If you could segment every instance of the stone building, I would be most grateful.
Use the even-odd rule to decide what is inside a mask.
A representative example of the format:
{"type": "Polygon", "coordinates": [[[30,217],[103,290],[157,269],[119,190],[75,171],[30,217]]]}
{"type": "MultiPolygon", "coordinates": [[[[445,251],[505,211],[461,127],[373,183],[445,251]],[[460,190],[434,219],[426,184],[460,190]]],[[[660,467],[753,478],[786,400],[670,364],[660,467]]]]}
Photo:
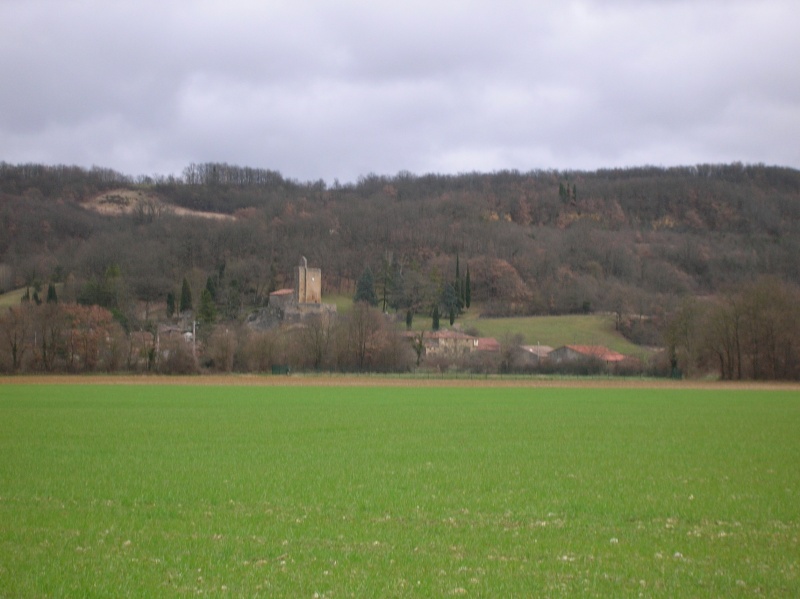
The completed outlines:
{"type": "Polygon", "coordinates": [[[331,315],[336,313],[336,306],[331,304],[325,304],[321,302],[322,277],[320,268],[309,268],[305,257],[302,257],[300,264],[295,268],[293,287],[277,290],[270,293],[268,306],[255,312],[248,317],[247,323],[251,328],[259,330],[268,329],[284,324],[302,323],[304,319],[314,315],[331,315]]]}

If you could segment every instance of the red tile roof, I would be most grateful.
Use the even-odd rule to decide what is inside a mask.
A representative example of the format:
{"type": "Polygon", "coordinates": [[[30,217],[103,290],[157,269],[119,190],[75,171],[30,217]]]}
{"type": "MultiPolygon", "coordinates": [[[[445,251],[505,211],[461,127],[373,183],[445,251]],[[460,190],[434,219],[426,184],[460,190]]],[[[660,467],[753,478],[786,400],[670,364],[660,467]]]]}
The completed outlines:
{"type": "Polygon", "coordinates": [[[614,351],[602,346],[582,345],[567,345],[566,347],[576,352],[589,357],[594,357],[607,362],[616,362],[623,361],[626,357],[622,354],[614,351]]]}
{"type": "Polygon", "coordinates": [[[494,338],[478,338],[477,341],[476,349],[480,351],[500,351],[501,347],[500,343],[494,338]]]}

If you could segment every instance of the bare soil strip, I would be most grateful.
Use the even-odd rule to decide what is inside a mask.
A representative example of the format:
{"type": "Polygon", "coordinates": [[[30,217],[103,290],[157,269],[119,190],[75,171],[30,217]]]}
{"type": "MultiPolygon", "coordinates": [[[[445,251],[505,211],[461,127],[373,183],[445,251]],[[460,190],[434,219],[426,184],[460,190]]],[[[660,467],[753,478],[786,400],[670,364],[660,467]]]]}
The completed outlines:
{"type": "Polygon", "coordinates": [[[591,378],[587,379],[496,378],[492,377],[459,378],[431,377],[385,377],[370,375],[296,375],[283,376],[266,375],[231,375],[168,376],[120,375],[43,375],[0,376],[0,384],[54,384],[61,385],[76,384],[129,385],[197,385],[220,386],[307,386],[326,387],[330,386],[375,387],[444,387],[529,388],[573,388],[666,389],[767,390],[800,391],[800,383],[736,381],[681,381],[662,379],[591,378]]]}

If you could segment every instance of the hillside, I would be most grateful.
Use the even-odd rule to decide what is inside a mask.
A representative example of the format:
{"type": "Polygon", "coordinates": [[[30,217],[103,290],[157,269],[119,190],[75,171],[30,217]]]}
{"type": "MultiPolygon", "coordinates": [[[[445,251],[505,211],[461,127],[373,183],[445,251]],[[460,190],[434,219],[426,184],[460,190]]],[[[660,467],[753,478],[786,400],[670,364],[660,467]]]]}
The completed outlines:
{"type": "Polygon", "coordinates": [[[71,274],[80,282],[102,275],[110,265],[118,266],[132,293],[143,300],[162,298],[187,274],[213,275],[223,264],[239,283],[243,307],[260,303],[267,288],[285,284],[301,254],[324,270],[326,290],[352,293],[355,281],[367,265],[376,273],[398,270],[419,284],[420,297],[406,298],[422,305],[454,273],[457,256],[473,271],[475,301],[485,302],[488,313],[501,315],[556,314],[597,310],[654,313],[668,298],[685,294],[710,294],[767,273],[792,282],[800,279],[800,172],[791,169],[733,164],[672,169],[644,168],[589,172],[503,172],[490,174],[365,176],[355,184],[326,186],[324,182],[302,183],[283,179],[277,172],[218,165],[191,165],[180,179],[134,179],[103,169],[83,170],[72,167],[16,166],[0,164],[0,212],[4,233],[0,241],[0,291],[71,274]],[[226,216],[200,223],[174,218],[185,214],[226,216]],[[107,212],[116,212],[122,218],[108,219],[107,212]],[[107,214],[88,214],[84,206],[107,214]]]}
{"type": "MultiPolygon", "coordinates": [[[[463,327],[473,318],[611,314],[616,328],[643,345],[663,344],[664,326],[687,297],[726,297],[766,276],[789,286],[800,281],[800,171],[761,165],[701,165],[667,169],[650,167],[583,172],[547,171],[379,176],[370,173],[354,183],[297,182],[272,171],[221,164],[189,165],[180,177],[131,177],[106,169],[0,163],[0,291],[58,283],[62,299],[107,307],[128,330],[144,327],[165,310],[167,296],[177,297],[184,279],[197,302],[205,288],[212,289],[216,320],[235,323],[266,303],[270,290],[292,285],[293,269],[302,255],[323,273],[323,293],[352,298],[358,280],[369,268],[382,309],[428,322],[434,305],[446,312],[461,295],[468,274],[472,302],[481,308],[459,316],[463,327]]],[[[493,330],[476,321],[475,328],[493,330]]]]}

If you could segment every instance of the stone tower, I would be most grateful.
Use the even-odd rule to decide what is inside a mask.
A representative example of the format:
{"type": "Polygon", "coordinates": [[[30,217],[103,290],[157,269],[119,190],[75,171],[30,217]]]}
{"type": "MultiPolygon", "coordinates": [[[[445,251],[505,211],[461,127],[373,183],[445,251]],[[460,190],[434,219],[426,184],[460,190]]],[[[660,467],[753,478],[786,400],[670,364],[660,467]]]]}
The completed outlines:
{"type": "Polygon", "coordinates": [[[295,274],[295,299],[298,304],[321,304],[321,269],[317,268],[308,268],[306,258],[302,257],[300,265],[297,268],[295,274]]]}

